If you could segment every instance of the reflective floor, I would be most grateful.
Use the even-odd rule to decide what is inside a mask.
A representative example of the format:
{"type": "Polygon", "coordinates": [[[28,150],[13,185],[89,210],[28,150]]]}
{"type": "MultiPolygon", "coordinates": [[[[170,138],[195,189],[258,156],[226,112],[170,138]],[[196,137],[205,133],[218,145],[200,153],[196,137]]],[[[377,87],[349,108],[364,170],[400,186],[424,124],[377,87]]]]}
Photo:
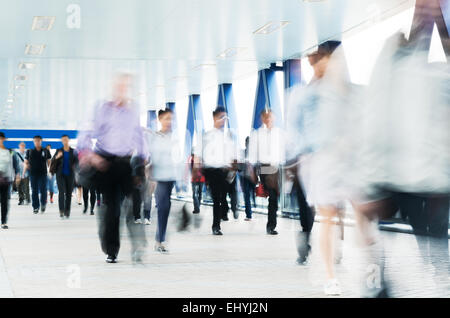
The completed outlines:
{"type": "MultiPolygon", "coordinates": [[[[320,224],[316,223],[313,238],[313,253],[309,264],[303,267],[296,264],[295,234],[299,228],[298,220],[279,218],[278,223],[279,236],[266,236],[265,231],[266,215],[255,215],[253,222],[245,222],[243,212],[237,221],[222,222],[224,237],[214,237],[210,233],[212,211],[210,207],[204,207],[201,213],[203,221],[198,229],[193,228],[188,232],[176,233],[174,221],[182,203],[174,201],[172,207],[172,222],[169,229],[169,255],[161,255],[153,251],[155,222],[146,227],[149,244],[144,265],[133,265],[130,256],[130,246],[125,227],[122,233],[122,245],[118,264],[106,264],[98,241],[95,216],[82,215],[82,207],[74,204],[71,220],[60,220],[56,203],[50,204],[44,214],[33,215],[30,205],[17,207],[17,199],[12,197],[9,223],[10,229],[0,231],[0,297],[227,297],[323,297],[324,270],[318,249],[317,236],[320,224]]],[[[448,240],[440,241],[399,233],[383,232],[387,256],[386,273],[390,283],[391,295],[395,297],[450,297],[449,260],[448,240]]],[[[337,275],[341,282],[343,291],[342,297],[359,297],[359,276],[361,260],[356,242],[354,227],[346,227],[343,262],[337,266],[337,275]]]]}

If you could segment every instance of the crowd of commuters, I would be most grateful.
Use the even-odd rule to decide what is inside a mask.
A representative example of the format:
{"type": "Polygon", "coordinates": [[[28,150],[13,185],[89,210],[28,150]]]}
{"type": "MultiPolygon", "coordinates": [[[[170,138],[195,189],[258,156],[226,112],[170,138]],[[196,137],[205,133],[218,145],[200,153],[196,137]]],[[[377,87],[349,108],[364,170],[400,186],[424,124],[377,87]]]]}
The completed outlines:
{"type": "Polygon", "coordinates": [[[418,42],[406,42],[401,34],[396,34],[387,43],[380,56],[379,64],[366,91],[350,82],[341,42],[328,40],[307,57],[315,73],[309,84],[294,88],[288,95],[285,125],[278,126],[275,113],[268,107],[259,114],[261,125],[247,137],[245,151],[240,151],[234,131],[229,128],[227,109],[219,104],[212,113],[213,128],[197,136],[189,158],[184,158],[177,135],[172,129],[173,111],[169,109],[159,110],[158,117],[160,130],[147,130],[140,127],[138,107],[130,96],[134,77],[126,72],[118,74],[114,82],[112,98],[98,103],[87,128],[80,130],[76,150],[69,146],[69,137],[65,134],[61,139],[62,146],[51,157],[50,148],[43,148],[41,136],[33,137],[34,148],[26,150],[23,142],[16,153],[4,147],[5,134],[0,133],[0,188],[2,228],[7,228],[8,199],[11,185],[16,182],[20,205],[30,203],[29,185],[30,183],[33,213],[46,212],[48,190],[52,204],[54,177],[57,184],[60,217],[68,219],[71,213],[72,196],[76,194],[79,205],[83,194],[85,214],[90,206],[91,215],[97,203],[100,244],[108,263],[116,263],[119,254],[121,215],[125,216],[132,244],[133,262],[141,262],[147,242],[143,225],[151,225],[152,196],[155,195],[156,217],[155,251],[168,254],[167,234],[173,188],[185,179],[188,170],[192,189],[193,215],[200,215],[203,192],[207,189],[213,200],[211,229],[214,236],[223,236],[221,221],[227,221],[230,208],[235,219],[239,219],[238,200],[238,183],[243,193],[245,209],[245,221],[250,222],[256,193],[267,198],[267,216],[266,233],[271,236],[277,235],[277,219],[281,190],[294,193],[298,204],[301,228],[298,234],[298,265],[307,265],[311,249],[311,234],[317,212],[320,217],[319,247],[326,272],[325,295],[339,295],[342,291],[334,268],[342,260],[343,222],[346,203],[351,203],[368,268],[373,268],[379,275],[379,284],[364,284],[362,294],[369,297],[387,296],[388,290],[383,273],[383,246],[378,233],[378,222],[400,212],[410,223],[416,235],[429,235],[448,240],[450,178],[449,171],[450,140],[448,134],[448,64],[429,65],[418,42]]]}

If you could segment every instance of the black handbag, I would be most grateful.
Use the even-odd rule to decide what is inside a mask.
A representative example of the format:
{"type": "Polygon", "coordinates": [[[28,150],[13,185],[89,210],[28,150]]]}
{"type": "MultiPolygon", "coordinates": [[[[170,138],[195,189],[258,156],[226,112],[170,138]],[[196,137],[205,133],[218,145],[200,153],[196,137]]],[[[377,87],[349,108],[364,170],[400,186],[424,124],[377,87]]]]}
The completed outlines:
{"type": "Polygon", "coordinates": [[[98,188],[99,184],[99,171],[95,168],[92,166],[88,166],[82,167],[78,166],[75,173],[76,184],[77,184],[87,189],[94,189],[98,188]]]}

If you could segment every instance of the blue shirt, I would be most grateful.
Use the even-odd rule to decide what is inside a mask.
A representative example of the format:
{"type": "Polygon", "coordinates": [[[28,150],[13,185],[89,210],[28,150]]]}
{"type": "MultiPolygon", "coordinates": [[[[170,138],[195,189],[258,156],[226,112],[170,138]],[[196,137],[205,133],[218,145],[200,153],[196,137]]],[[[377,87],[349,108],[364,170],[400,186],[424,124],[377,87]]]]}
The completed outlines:
{"type": "Polygon", "coordinates": [[[66,176],[69,176],[70,174],[70,152],[68,151],[64,151],[63,154],[63,159],[62,174],[66,176]]]}

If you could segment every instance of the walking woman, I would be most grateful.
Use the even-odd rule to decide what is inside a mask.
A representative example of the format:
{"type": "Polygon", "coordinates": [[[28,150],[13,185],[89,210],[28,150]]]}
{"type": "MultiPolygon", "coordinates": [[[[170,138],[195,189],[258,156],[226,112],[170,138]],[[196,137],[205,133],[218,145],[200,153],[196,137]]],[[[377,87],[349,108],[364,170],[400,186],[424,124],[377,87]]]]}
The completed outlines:
{"type": "Polygon", "coordinates": [[[172,121],[173,113],[171,109],[159,110],[158,117],[161,126],[161,130],[157,132],[150,132],[148,136],[148,144],[150,153],[151,167],[151,179],[157,182],[155,196],[158,216],[157,218],[158,222],[157,226],[155,250],[161,253],[168,253],[166,242],[166,233],[171,203],[171,196],[172,190],[177,180],[180,180],[183,166],[183,161],[181,155],[181,151],[177,137],[172,132],[172,121]]]}
{"type": "Polygon", "coordinates": [[[10,191],[10,186],[14,179],[14,171],[18,169],[14,165],[13,156],[13,152],[4,146],[5,136],[3,132],[0,132],[0,185],[1,219],[1,229],[8,229],[7,222],[8,209],[9,205],[10,191]]]}

